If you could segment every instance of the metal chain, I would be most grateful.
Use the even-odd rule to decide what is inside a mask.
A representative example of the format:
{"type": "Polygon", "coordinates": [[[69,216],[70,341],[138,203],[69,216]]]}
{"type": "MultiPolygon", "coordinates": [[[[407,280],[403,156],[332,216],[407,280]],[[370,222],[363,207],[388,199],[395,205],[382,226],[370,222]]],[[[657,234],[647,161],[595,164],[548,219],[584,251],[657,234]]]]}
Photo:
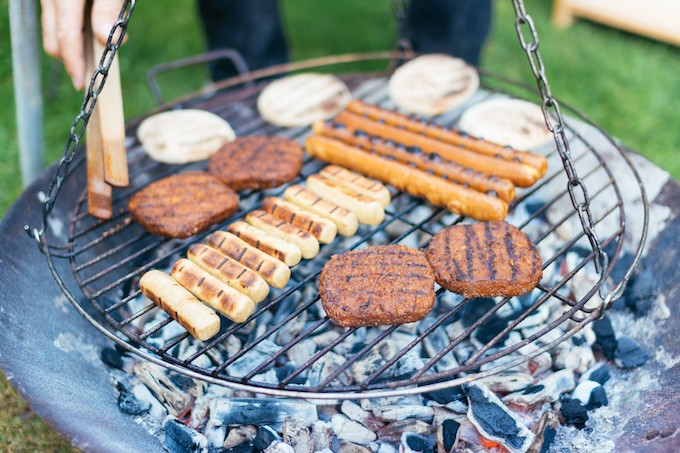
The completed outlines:
{"type": "Polygon", "coordinates": [[[516,18],[515,27],[522,47],[526,54],[538,86],[542,101],[541,106],[547,127],[552,134],[568,178],[567,189],[573,205],[579,217],[583,230],[589,241],[594,254],[594,263],[596,271],[600,276],[599,289],[600,296],[605,301],[604,283],[605,275],[609,260],[608,256],[604,250],[594,228],[594,224],[590,207],[590,199],[585,184],[578,176],[571,153],[565,131],[565,122],[558,102],[553,95],[546,75],[544,63],[539,50],[539,38],[533,20],[526,12],[523,0],[512,0],[516,18]]]}
{"type": "Polygon", "coordinates": [[[393,7],[393,11],[397,24],[397,51],[412,51],[412,44],[407,34],[407,12],[409,0],[394,0],[392,5],[393,7]]]}
{"type": "Polygon", "coordinates": [[[25,225],[26,232],[40,244],[47,224],[47,219],[53,208],[58,194],[69,173],[70,166],[76,154],[79,145],[99,96],[105,84],[111,64],[118,49],[122,43],[127,31],[128,24],[137,0],[124,0],[118,19],[112,28],[107,39],[106,47],[92,76],[81,107],[70,128],[70,134],[64,147],[63,153],[58,165],[57,170],[43,201],[42,214],[43,223],[40,230],[25,225]]]}

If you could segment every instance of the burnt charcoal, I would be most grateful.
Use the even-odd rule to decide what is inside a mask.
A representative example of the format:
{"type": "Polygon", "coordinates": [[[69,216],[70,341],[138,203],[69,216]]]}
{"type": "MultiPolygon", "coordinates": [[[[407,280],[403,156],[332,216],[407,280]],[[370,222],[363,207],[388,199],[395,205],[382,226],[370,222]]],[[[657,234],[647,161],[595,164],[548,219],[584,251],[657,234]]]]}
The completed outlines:
{"type": "Polygon", "coordinates": [[[436,390],[432,391],[423,393],[423,397],[441,404],[446,404],[455,401],[464,401],[466,398],[464,393],[461,387],[446,388],[448,389],[436,390]]]}
{"type": "Polygon", "coordinates": [[[232,425],[270,425],[280,428],[286,416],[295,416],[309,426],[318,419],[317,408],[314,404],[301,400],[297,400],[270,398],[217,398],[210,401],[210,418],[215,424],[232,425]]]}
{"type": "Polygon", "coordinates": [[[608,405],[608,400],[605,389],[601,385],[595,388],[594,388],[586,405],[586,410],[591,410],[608,405]]]}
{"type": "Polygon", "coordinates": [[[529,449],[528,452],[533,453],[547,453],[550,449],[550,447],[554,441],[559,421],[556,413],[551,410],[546,411],[548,412],[544,412],[540,419],[532,428],[532,430],[536,435],[534,442],[529,449]]]}
{"type": "MultiPolygon", "coordinates": [[[[298,368],[298,367],[291,363],[287,363],[283,365],[274,369],[278,380],[281,381],[288,377],[292,372],[298,368]]],[[[294,377],[291,381],[292,384],[297,384],[301,385],[306,383],[307,379],[304,372],[294,377]]]]}
{"type": "Polygon", "coordinates": [[[415,433],[409,432],[404,432],[401,438],[401,442],[404,452],[417,452],[432,453],[434,450],[434,441],[429,437],[423,436],[415,433]]]}
{"type": "Polygon", "coordinates": [[[268,426],[260,426],[257,431],[257,434],[253,442],[253,446],[259,451],[265,450],[269,445],[276,441],[282,441],[281,436],[272,428],[268,426]]]}
{"type": "Polygon", "coordinates": [[[596,336],[596,344],[607,359],[612,360],[614,359],[617,346],[616,336],[610,321],[606,314],[604,317],[592,323],[594,333],[596,336]]]}
{"type": "Polygon", "coordinates": [[[135,416],[141,415],[150,411],[151,407],[151,403],[147,402],[141,401],[134,396],[132,392],[128,391],[126,388],[120,391],[118,398],[118,405],[121,411],[127,414],[135,416]]]}
{"type": "Polygon", "coordinates": [[[642,349],[632,340],[626,337],[622,337],[618,339],[616,351],[616,357],[615,364],[621,368],[627,369],[639,367],[645,364],[648,360],[648,354],[642,349]]]}
{"type": "Polygon", "coordinates": [[[590,380],[598,383],[603,385],[609,380],[610,376],[607,365],[603,364],[593,368],[585,373],[581,376],[581,380],[590,380]]]}
{"type": "Polygon", "coordinates": [[[169,377],[172,382],[179,388],[187,392],[194,389],[195,385],[194,380],[184,375],[176,373],[169,373],[169,377]]]}
{"type": "Polygon", "coordinates": [[[108,347],[104,347],[100,354],[101,359],[103,363],[111,368],[118,369],[122,369],[123,365],[123,361],[120,353],[116,349],[108,347]]]}
{"type": "Polygon", "coordinates": [[[540,384],[536,385],[534,385],[529,387],[525,389],[522,393],[526,395],[531,394],[537,393],[544,389],[545,387],[544,385],[540,384]]]}
{"type": "Polygon", "coordinates": [[[178,421],[175,417],[169,416],[163,421],[164,436],[161,442],[164,448],[171,453],[178,453],[201,452],[206,450],[208,442],[205,436],[186,425],[178,421]]]}
{"type": "MultiPolygon", "coordinates": [[[[493,308],[496,304],[495,300],[491,298],[477,298],[467,303],[463,311],[462,320],[464,326],[468,327],[476,322],[485,314],[493,308]]],[[[505,328],[508,324],[508,320],[494,313],[472,333],[477,340],[483,343],[487,343],[505,328]]],[[[501,345],[507,339],[507,335],[500,340],[501,345]]]]}
{"type": "Polygon", "coordinates": [[[541,448],[540,453],[548,453],[550,450],[550,448],[554,441],[557,433],[556,429],[551,426],[546,426],[543,432],[543,436],[544,442],[541,448]]]}
{"type": "Polygon", "coordinates": [[[237,446],[227,449],[220,449],[216,450],[217,452],[226,453],[254,453],[258,451],[254,446],[253,444],[244,444],[242,445],[237,446]]]}
{"type": "MultiPolygon", "coordinates": [[[[531,216],[537,213],[541,209],[546,205],[543,201],[533,201],[529,200],[522,203],[527,213],[531,216]]],[[[545,219],[545,210],[537,217],[540,219],[545,219]]]]}
{"type": "Polygon", "coordinates": [[[456,440],[457,435],[460,424],[454,420],[449,419],[443,421],[441,425],[442,429],[442,433],[444,452],[450,452],[452,449],[456,440]]]}
{"type": "Polygon", "coordinates": [[[535,436],[501,401],[498,397],[481,384],[472,383],[462,386],[469,400],[468,418],[482,435],[502,445],[511,452],[525,452],[534,440],[535,436]]]}
{"type": "Polygon", "coordinates": [[[589,417],[588,416],[585,406],[578,400],[569,398],[561,399],[560,415],[561,415],[563,424],[574,426],[579,429],[583,429],[589,417]]]}
{"type": "Polygon", "coordinates": [[[572,398],[578,400],[583,404],[584,404],[587,410],[591,410],[608,405],[608,400],[604,388],[598,382],[587,380],[582,380],[582,382],[577,386],[572,395],[572,398]]]}
{"type": "Polygon", "coordinates": [[[625,291],[623,297],[625,301],[625,306],[631,310],[637,316],[643,316],[649,313],[654,301],[657,297],[659,293],[659,288],[657,280],[650,268],[638,268],[625,291]]]}

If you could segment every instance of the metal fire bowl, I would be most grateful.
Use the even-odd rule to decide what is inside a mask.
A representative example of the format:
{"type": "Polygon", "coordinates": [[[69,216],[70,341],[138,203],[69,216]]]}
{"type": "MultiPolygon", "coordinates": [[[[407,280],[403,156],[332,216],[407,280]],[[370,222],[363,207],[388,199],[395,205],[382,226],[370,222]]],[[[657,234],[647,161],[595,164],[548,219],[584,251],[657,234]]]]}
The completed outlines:
{"type": "MultiPolygon", "coordinates": [[[[54,279],[36,244],[23,230],[24,225],[40,225],[42,217],[41,190],[47,188],[55,172],[54,166],[41,174],[8,211],[0,224],[0,294],[5,295],[0,300],[0,365],[14,386],[40,416],[78,447],[87,451],[163,451],[157,439],[118,408],[108,370],[98,357],[102,346],[111,346],[111,342],[73,309],[54,279]]],[[[647,441],[644,437],[649,431],[680,427],[680,372],[680,364],[669,369],[653,360],[646,366],[658,377],[660,390],[640,392],[640,414],[621,431],[623,435],[616,441],[621,450],[680,451],[680,434],[647,441]]],[[[666,229],[649,248],[648,255],[654,258],[649,264],[671,311],[671,318],[655,332],[656,344],[663,345],[668,355],[680,356],[680,329],[671,320],[680,315],[680,288],[675,269],[680,262],[680,247],[676,246],[680,228],[680,185],[672,181],[666,184],[657,201],[672,208],[673,216],[666,229]]],[[[75,160],[47,226],[52,237],[66,237],[69,219],[85,184],[84,166],[75,160]]],[[[69,289],[78,288],[67,260],[53,260],[57,273],[65,278],[64,285],[69,289]]]]}
{"type": "MultiPolygon", "coordinates": [[[[36,225],[42,217],[39,194],[50,182],[55,170],[54,166],[42,172],[37,179],[14,203],[0,223],[0,360],[0,366],[14,387],[37,413],[78,448],[87,451],[115,452],[126,451],[163,451],[159,441],[118,408],[108,370],[98,357],[101,347],[113,345],[72,308],[55,282],[35,242],[24,233],[23,224],[36,225]]],[[[655,361],[653,352],[651,361],[646,365],[653,375],[658,376],[659,389],[639,392],[639,414],[621,430],[624,434],[616,441],[616,451],[642,451],[657,452],[680,451],[680,432],[668,438],[658,437],[650,442],[644,437],[649,431],[680,427],[680,363],[668,369],[655,361]]],[[[674,357],[680,356],[680,323],[672,321],[680,318],[680,283],[677,273],[680,263],[680,186],[676,181],[669,181],[655,202],[672,208],[672,217],[664,231],[649,246],[648,263],[671,312],[668,322],[660,324],[653,343],[664,347],[666,352],[674,357]]],[[[68,205],[72,205],[86,179],[81,167],[69,179],[62,195],[68,205]]],[[[56,260],[56,264],[67,274],[69,263],[65,260],[56,260]]],[[[67,217],[67,212],[57,212],[56,217],[67,217]]],[[[631,382],[630,392],[635,392],[636,383],[631,382]]],[[[52,223],[53,231],[62,227],[52,223]]]]}

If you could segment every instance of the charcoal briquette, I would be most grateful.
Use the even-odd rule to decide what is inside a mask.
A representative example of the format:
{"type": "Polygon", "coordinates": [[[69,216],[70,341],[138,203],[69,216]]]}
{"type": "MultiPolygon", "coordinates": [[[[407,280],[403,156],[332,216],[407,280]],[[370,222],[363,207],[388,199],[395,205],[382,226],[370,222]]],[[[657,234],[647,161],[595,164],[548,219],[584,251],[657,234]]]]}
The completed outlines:
{"type": "Polygon", "coordinates": [[[648,354],[642,349],[632,340],[625,337],[620,337],[617,342],[615,361],[616,365],[622,368],[627,369],[639,367],[645,364],[648,360],[648,354]]]}
{"type": "Polygon", "coordinates": [[[560,413],[564,424],[573,426],[579,429],[583,429],[589,417],[588,416],[585,406],[579,401],[575,399],[567,398],[561,401],[560,413]]]}

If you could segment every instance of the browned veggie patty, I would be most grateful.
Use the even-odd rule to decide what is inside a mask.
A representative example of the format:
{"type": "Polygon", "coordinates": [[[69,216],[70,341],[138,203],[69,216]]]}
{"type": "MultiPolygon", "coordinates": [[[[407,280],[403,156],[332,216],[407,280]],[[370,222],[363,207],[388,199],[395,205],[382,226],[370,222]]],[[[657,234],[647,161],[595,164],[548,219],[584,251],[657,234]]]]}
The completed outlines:
{"type": "Polygon", "coordinates": [[[297,142],[278,136],[246,136],[238,138],[234,141],[225,145],[209,159],[209,172],[219,178],[227,185],[235,190],[272,188],[293,180],[301,169],[303,157],[303,149],[297,142]]]}
{"type": "Polygon", "coordinates": [[[542,276],[542,261],[537,249],[527,236],[515,227],[503,221],[488,222],[447,227],[433,237],[427,249],[427,258],[433,269],[438,283],[446,289],[460,294],[467,298],[522,295],[530,291],[538,284],[542,276]]]}
{"type": "Polygon", "coordinates": [[[199,233],[231,216],[238,208],[238,195],[217,178],[205,172],[187,172],[158,180],[136,193],[129,201],[129,210],[133,216],[149,233],[178,238],[185,238],[199,233]]]}
{"type": "Polygon", "coordinates": [[[329,317],[341,326],[352,327],[396,324],[412,322],[422,319],[432,308],[435,300],[434,283],[434,275],[422,251],[400,245],[370,247],[333,256],[331,260],[325,264],[320,276],[319,289],[323,307],[329,317]]]}

